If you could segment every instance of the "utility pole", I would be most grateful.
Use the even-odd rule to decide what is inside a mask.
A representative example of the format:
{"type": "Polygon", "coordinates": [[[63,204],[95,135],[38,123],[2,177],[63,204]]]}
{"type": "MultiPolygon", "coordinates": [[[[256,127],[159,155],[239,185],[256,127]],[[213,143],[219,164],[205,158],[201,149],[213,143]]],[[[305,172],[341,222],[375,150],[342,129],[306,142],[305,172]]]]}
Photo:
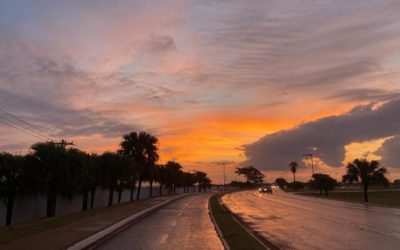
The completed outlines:
{"type": "Polygon", "coordinates": [[[68,146],[72,145],[70,146],[76,145],[71,141],[72,142],[67,142],[67,141],[63,139],[59,142],[53,142],[54,144],[63,146],[63,147],[68,146]]]}
{"type": "Polygon", "coordinates": [[[314,174],[314,167],[313,158],[313,154],[311,153],[307,154],[303,154],[303,156],[308,157],[312,158],[311,159],[312,171],[313,176],[314,174]]]}
{"type": "Polygon", "coordinates": [[[220,162],[216,164],[224,166],[223,167],[223,189],[225,192],[226,188],[226,165],[230,163],[228,162],[220,162]]]}

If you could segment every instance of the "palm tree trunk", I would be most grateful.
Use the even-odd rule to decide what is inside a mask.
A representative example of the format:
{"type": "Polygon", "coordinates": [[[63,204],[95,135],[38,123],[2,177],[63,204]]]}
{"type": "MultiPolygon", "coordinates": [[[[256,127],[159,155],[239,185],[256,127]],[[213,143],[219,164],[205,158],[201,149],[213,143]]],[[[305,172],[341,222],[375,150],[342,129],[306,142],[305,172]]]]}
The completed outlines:
{"type": "Polygon", "coordinates": [[[367,204],[368,200],[368,187],[369,183],[367,182],[365,183],[364,184],[364,202],[366,202],[367,204]]]}
{"type": "Polygon", "coordinates": [[[141,189],[142,179],[141,175],[139,175],[139,180],[137,194],[136,200],[140,200],[140,193],[141,189]]]}
{"type": "Polygon", "coordinates": [[[113,204],[114,191],[114,187],[115,186],[111,185],[109,191],[108,207],[111,207],[113,204]]]}
{"type": "Polygon", "coordinates": [[[122,192],[122,188],[119,188],[118,193],[118,203],[121,203],[122,192]]]}
{"type": "Polygon", "coordinates": [[[294,177],[294,182],[296,182],[295,173],[293,173],[294,177]]]}
{"type": "Polygon", "coordinates": [[[88,190],[84,190],[82,194],[83,195],[82,202],[82,211],[83,211],[87,210],[88,204],[88,190]]]}
{"type": "Polygon", "coordinates": [[[93,185],[91,191],[91,206],[90,206],[92,210],[94,207],[94,202],[96,187],[97,186],[93,185]]]}
{"type": "Polygon", "coordinates": [[[150,191],[149,195],[151,199],[152,197],[152,193],[153,185],[153,181],[151,178],[150,183],[150,188],[149,186],[150,190],[150,191]]]}
{"type": "Polygon", "coordinates": [[[46,216],[49,217],[53,217],[55,216],[56,206],[57,196],[57,192],[55,188],[50,185],[47,195],[47,207],[46,216]]]}
{"type": "Polygon", "coordinates": [[[6,226],[7,226],[11,225],[13,209],[15,197],[15,193],[14,191],[10,191],[7,198],[6,222],[6,226]]]}
{"type": "Polygon", "coordinates": [[[136,181],[137,180],[133,179],[130,192],[130,201],[133,201],[134,199],[134,191],[136,187],[136,181]]]}
{"type": "Polygon", "coordinates": [[[159,186],[159,196],[162,196],[162,184],[160,181],[159,186]]]}

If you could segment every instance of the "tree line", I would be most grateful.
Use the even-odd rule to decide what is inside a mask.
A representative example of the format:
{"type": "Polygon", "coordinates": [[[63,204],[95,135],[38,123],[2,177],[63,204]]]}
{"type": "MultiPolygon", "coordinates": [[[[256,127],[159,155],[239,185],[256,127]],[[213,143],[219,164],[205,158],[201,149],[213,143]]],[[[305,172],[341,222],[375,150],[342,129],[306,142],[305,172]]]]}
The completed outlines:
{"type": "Polygon", "coordinates": [[[193,173],[183,171],[181,165],[174,161],[169,161],[165,164],[156,164],[159,158],[157,145],[158,139],[154,136],[145,132],[132,132],[123,136],[119,150],[115,152],[105,152],[101,154],[90,154],[69,145],[64,142],[40,142],[32,145],[29,153],[25,155],[16,155],[5,152],[0,153],[0,199],[6,204],[6,225],[11,225],[14,202],[17,196],[27,195],[31,196],[46,195],[46,216],[51,217],[55,216],[58,196],[71,199],[78,194],[82,195],[82,203],[81,210],[93,209],[95,196],[98,189],[108,190],[108,206],[113,206],[114,195],[117,195],[118,204],[120,203],[123,190],[130,189],[130,201],[134,200],[135,190],[137,199],[139,200],[143,182],[149,182],[149,196],[153,197],[153,192],[158,192],[158,195],[163,195],[163,188],[167,189],[167,195],[175,194],[177,188],[183,188],[184,192],[189,192],[190,188],[195,192],[195,185],[200,193],[210,187],[211,181],[206,173],[198,171],[193,173]],[[153,188],[155,182],[159,184],[158,191],[153,188]]]}
{"type": "MultiPolygon", "coordinates": [[[[389,180],[385,177],[388,173],[387,169],[381,166],[380,162],[375,160],[369,161],[366,159],[356,159],[346,165],[346,173],[342,177],[342,184],[348,184],[359,183],[363,186],[364,201],[368,203],[368,191],[371,186],[378,185],[389,186],[389,180]]],[[[327,174],[315,173],[307,184],[312,189],[319,190],[320,194],[324,192],[327,197],[328,195],[328,191],[334,189],[338,184],[337,180],[336,180],[327,174]]],[[[304,188],[304,184],[296,181],[296,175],[298,167],[298,163],[295,161],[289,163],[289,169],[293,175],[293,182],[291,183],[287,182],[285,178],[278,178],[274,181],[280,188],[289,187],[295,190],[304,188]]]]}

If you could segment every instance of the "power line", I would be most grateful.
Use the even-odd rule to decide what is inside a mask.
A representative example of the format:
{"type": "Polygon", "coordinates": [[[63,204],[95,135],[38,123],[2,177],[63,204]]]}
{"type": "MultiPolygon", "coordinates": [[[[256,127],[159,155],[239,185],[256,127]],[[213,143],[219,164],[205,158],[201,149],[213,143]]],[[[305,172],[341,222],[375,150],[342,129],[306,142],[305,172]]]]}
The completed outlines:
{"type": "Polygon", "coordinates": [[[21,124],[21,123],[31,128],[31,130],[34,129],[37,134],[40,134],[50,139],[51,138],[56,139],[55,137],[50,134],[46,131],[18,117],[17,116],[10,113],[1,108],[0,107],[0,112],[1,112],[14,119],[17,123],[21,124]]]}
{"type": "Polygon", "coordinates": [[[0,114],[0,118],[4,121],[9,125],[13,125],[13,127],[20,130],[21,131],[25,131],[31,133],[29,134],[33,134],[37,137],[39,137],[42,139],[51,140],[51,138],[36,131],[26,126],[22,125],[21,124],[21,123],[16,122],[8,117],[4,117],[4,116],[0,114]]]}
{"type": "Polygon", "coordinates": [[[0,116],[0,121],[7,125],[20,131],[35,137],[41,140],[46,139],[46,140],[48,139],[40,135],[23,128],[16,125],[12,123],[6,119],[4,117],[0,116]]]}

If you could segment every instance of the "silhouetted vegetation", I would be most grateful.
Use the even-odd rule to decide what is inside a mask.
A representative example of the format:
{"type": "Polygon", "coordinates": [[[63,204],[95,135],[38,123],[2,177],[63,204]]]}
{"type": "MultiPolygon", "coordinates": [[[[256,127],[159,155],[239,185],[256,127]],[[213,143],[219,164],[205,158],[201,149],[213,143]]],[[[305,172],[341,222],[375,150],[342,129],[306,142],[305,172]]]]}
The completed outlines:
{"type": "Polygon", "coordinates": [[[6,153],[0,153],[0,199],[6,204],[6,225],[11,225],[15,197],[23,195],[33,196],[38,195],[46,195],[46,216],[51,217],[55,216],[58,197],[71,199],[78,194],[82,195],[82,211],[86,210],[93,207],[96,190],[100,188],[109,191],[108,206],[112,206],[115,193],[120,204],[123,189],[130,189],[130,200],[134,200],[134,192],[138,183],[136,199],[139,199],[141,186],[144,181],[149,182],[150,198],[153,193],[153,182],[159,183],[159,195],[161,195],[163,186],[168,189],[168,194],[176,194],[176,187],[183,187],[184,192],[189,192],[189,186],[194,188],[197,183],[199,191],[204,191],[210,188],[211,182],[206,173],[202,172],[191,173],[182,171],[182,167],[179,163],[170,161],[163,165],[156,165],[158,159],[157,138],[145,132],[133,132],[123,136],[120,150],[116,152],[106,152],[100,155],[94,154],[89,154],[67,144],[63,141],[59,143],[53,142],[41,142],[33,145],[29,154],[23,156],[6,153]]]}
{"type": "Polygon", "coordinates": [[[333,190],[337,184],[337,181],[328,175],[326,174],[315,173],[317,174],[313,174],[312,179],[311,181],[310,179],[309,185],[311,189],[315,189],[320,191],[320,195],[322,195],[323,192],[325,192],[325,196],[328,196],[328,191],[333,190]]]}
{"type": "Polygon", "coordinates": [[[296,182],[296,174],[298,166],[298,163],[295,161],[294,161],[290,163],[289,164],[290,171],[293,173],[293,182],[296,182]]]}
{"type": "Polygon", "coordinates": [[[245,176],[246,180],[246,184],[247,183],[251,185],[256,185],[262,183],[265,176],[256,168],[252,166],[250,166],[248,167],[236,168],[235,174],[236,172],[236,174],[245,176]]]}
{"type": "Polygon", "coordinates": [[[306,186],[305,183],[297,181],[296,182],[288,183],[288,188],[293,190],[296,191],[306,188],[304,187],[306,186]]]}
{"type": "Polygon", "coordinates": [[[283,178],[277,178],[275,181],[275,182],[279,187],[280,188],[282,189],[288,186],[288,182],[283,178]]]}
{"type": "Polygon", "coordinates": [[[343,183],[361,183],[363,186],[364,198],[364,202],[368,202],[368,190],[371,185],[378,185],[376,184],[388,185],[389,183],[388,179],[386,178],[387,170],[386,168],[380,166],[379,161],[373,160],[374,161],[369,161],[365,159],[356,159],[350,163],[346,167],[346,174],[342,178],[343,183]]]}

